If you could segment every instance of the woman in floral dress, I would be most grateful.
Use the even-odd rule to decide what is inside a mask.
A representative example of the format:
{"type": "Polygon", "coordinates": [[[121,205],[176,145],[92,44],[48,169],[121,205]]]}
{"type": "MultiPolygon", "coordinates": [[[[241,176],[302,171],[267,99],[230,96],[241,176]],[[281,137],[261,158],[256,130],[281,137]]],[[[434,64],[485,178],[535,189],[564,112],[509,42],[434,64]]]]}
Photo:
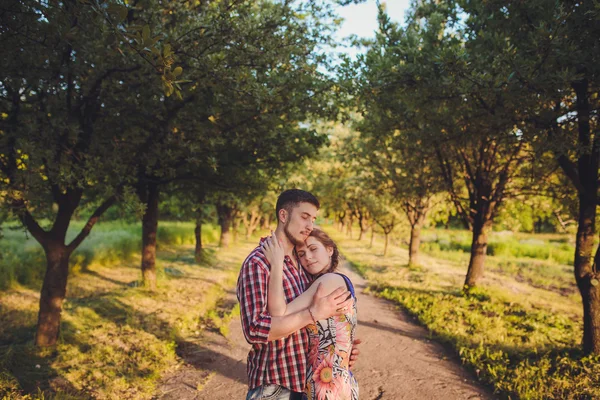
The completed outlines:
{"type": "Polygon", "coordinates": [[[309,367],[304,397],[309,400],[336,400],[341,399],[358,400],[358,383],[349,368],[349,357],[352,349],[357,321],[356,298],[352,283],[347,276],[335,272],[339,262],[339,252],[334,241],[323,231],[314,228],[304,244],[295,248],[302,267],[314,277],[313,284],[301,295],[286,305],[282,285],[283,251],[278,241],[272,236],[265,241],[264,250],[271,266],[268,299],[268,310],[271,315],[278,316],[297,312],[309,307],[315,293],[320,285],[323,293],[327,294],[342,286],[346,286],[353,299],[351,307],[340,311],[339,315],[315,322],[307,327],[310,337],[309,367]]]}

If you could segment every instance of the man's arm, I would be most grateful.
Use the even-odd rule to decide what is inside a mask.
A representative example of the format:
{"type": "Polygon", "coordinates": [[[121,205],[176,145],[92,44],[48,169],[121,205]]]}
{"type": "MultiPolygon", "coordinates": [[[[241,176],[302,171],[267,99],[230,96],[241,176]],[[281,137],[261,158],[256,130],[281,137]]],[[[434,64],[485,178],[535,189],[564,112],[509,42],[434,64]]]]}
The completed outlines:
{"type": "Polygon", "coordinates": [[[267,312],[266,305],[266,298],[269,275],[268,267],[256,256],[246,260],[242,266],[238,280],[237,287],[237,295],[240,306],[240,313],[243,333],[248,343],[253,344],[263,344],[267,343],[272,323],[272,316],[267,312]]]}

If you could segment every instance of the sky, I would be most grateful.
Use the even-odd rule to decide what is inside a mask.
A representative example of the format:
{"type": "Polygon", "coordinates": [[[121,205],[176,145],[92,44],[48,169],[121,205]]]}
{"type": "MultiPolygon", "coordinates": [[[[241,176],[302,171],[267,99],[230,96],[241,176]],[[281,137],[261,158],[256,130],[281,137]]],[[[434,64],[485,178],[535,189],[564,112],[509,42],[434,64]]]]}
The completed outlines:
{"type": "MultiPolygon", "coordinates": [[[[374,38],[377,27],[377,8],[375,0],[368,0],[360,4],[354,4],[338,8],[338,14],[345,20],[338,31],[336,36],[340,44],[345,37],[354,34],[360,37],[374,38]]],[[[381,2],[386,4],[386,9],[389,16],[393,21],[404,24],[405,12],[410,8],[410,0],[388,0],[381,2]]],[[[358,49],[348,48],[344,51],[354,56],[357,53],[358,49]]]]}

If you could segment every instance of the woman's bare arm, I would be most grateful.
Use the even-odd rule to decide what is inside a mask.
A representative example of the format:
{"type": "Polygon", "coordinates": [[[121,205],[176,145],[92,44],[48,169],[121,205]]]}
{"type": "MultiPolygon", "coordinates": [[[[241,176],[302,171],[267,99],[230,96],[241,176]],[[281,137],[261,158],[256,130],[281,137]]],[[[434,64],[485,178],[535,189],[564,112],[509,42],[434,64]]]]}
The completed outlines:
{"type": "Polygon", "coordinates": [[[273,233],[270,237],[267,238],[263,244],[263,251],[270,265],[270,272],[268,285],[267,304],[268,313],[274,316],[282,316],[286,314],[286,302],[283,287],[283,268],[285,253],[282,244],[273,233]]]}
{"type": "MultiPolygon", "coordinates": [[[[286,303],[283,287],[283,274],[284,252],[282,244],[273,234],[271,237],[267,238],[263,245],[263,251],[270,264],[271,269],[268,286],[267,305],[268,312],[273,316],[284,316],[296,313],[309,308],[317,291],[320,291],[319,295],[326,295],[335,299],[338,309],[343,309],[352,303],[349,297],[350,292],[346,290],[344,279],[340,275],[329,273],[322,276],[318,279],[303,293],[291,302],[286,303]]],[[[333,315],[319,315],[318,310],[311,310],[311,314],[316,320],[328,318],[333,315]]],[[[343,313],[339,312],[334,315],[343,313]]]]}
{"type": "MultiPolygon", "coordinates": [[[[350,304],[352,299],[348,299],[350,293],[346,288],[345,281],[340,275],[332,273],[327,273],[316,280],[306,291],[286,305],[285,315],[294,313],[300,311],[309,307],[316,291],[321,287],[322,292],[329,295],[332,295],[338,299],[340,309],[344,308],[350,304]]],[[[324,319],[330,316],[319,316],[315,315],[315,319],[324,319]]]]}

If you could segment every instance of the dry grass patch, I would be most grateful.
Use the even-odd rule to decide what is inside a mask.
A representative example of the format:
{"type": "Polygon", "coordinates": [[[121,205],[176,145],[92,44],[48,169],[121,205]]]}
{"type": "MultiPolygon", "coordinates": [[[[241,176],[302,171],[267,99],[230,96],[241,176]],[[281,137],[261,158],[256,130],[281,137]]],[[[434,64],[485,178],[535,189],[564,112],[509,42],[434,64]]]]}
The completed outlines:
{"type": "MultiPolygon", "coordinates": [[[[220,299],[233,287],[242,261],[255,245],[254,241],[240,243],[230,249],[222,251],[208,244],[206,262],[198,264],[194,261],[192,244],[163,245],[158,255],[158,289],[151,292],[140,286],[139,262],[135,257],[110,263],[95,260],[92,254],[83,268],[76,269],[70,277],[66,301],[63,308],[60,342],[55,348],[39,349],[32,345],[37,319],[39,289],[13,283],[10,290],[0,291],[0,398],[47,399],[91,398],[102,399],[150,399],[161,376],[179,367],[182,361],[176,354],[177,342],[190,337],[199,337],[204,329],[210,326],[225,332],[232,305],[223,305],[220,299]]],[[[184,226],[189,235],[193,235],[193,226],[184,226]]],[[[186,243],[176,235],[174,242],[186,243]]]]}

